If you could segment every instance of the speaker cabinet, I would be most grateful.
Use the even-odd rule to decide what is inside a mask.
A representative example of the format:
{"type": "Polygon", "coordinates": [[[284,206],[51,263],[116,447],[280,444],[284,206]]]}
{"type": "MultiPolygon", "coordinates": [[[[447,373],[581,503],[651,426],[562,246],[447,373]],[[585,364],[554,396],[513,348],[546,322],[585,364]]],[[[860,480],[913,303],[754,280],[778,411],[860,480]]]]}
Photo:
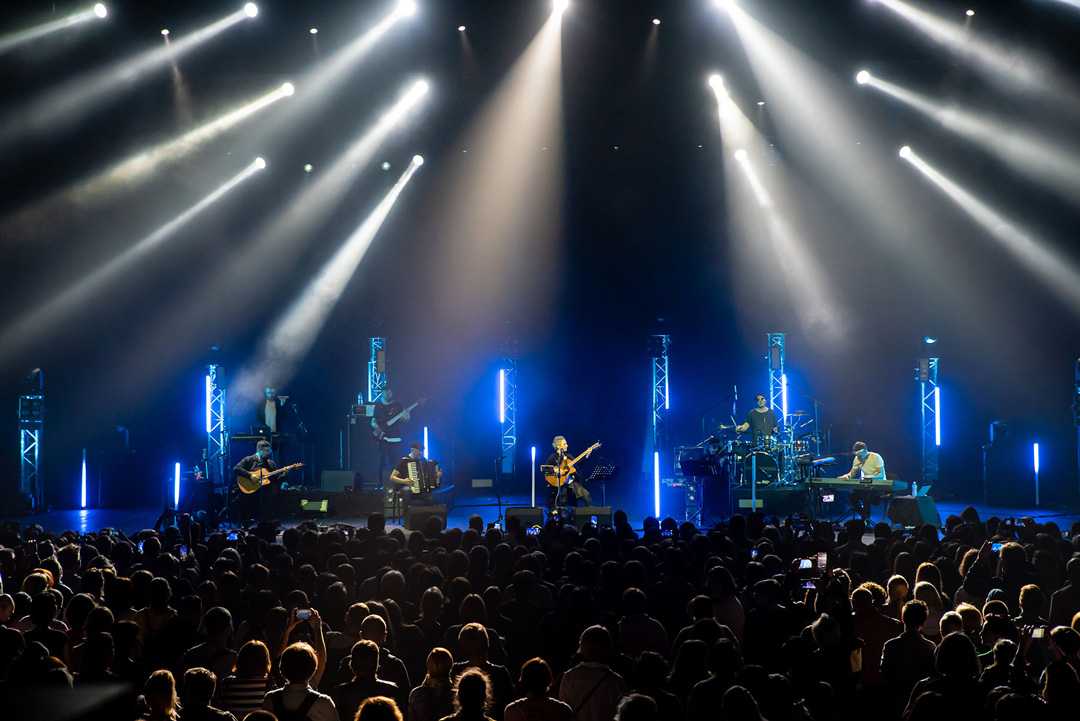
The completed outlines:
{"type": "Polygon", "coordinates": [[[612,523],[612,508],[608,506],[581,506],[573,509],[573,520],[576,527],[581,528],[592,521],[598,526],[606,526],[610,527],[612,523]]]}
{"type": "Polygon", "coordinates": [[[323,470],[321,474],[321,486],[322,490],[330,492],[342,492],[348,489],[352,489],[357,486],[359,473],[349,470],[323,470]]]}
{"type": "Polygon", "coordinates": [[[546,519],[546,512],[544,508],[536,507],[511,507],[506,509],[505,515],[508,528],[511,519],[515,518],[519,519],[522,528],[527,528],[537,525],[544,526],[546,519]]]}

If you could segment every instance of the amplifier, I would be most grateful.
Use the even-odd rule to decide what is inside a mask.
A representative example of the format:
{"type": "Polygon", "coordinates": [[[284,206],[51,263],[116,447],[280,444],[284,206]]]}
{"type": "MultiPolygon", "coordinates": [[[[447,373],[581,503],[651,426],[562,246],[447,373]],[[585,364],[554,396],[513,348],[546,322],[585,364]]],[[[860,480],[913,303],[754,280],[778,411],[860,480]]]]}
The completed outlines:
{"type": "Polygon", "coordinates": [[[321,474],[321,487],[323,491],[340,492],[355,488],[360,474],[350,470],[324,470],[321,474]]]}

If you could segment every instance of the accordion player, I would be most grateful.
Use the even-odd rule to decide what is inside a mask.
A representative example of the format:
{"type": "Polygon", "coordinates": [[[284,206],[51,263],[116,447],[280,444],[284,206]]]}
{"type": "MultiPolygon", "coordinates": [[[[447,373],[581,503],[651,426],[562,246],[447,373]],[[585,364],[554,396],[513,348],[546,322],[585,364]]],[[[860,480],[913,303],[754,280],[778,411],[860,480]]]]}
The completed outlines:
{"type": "Polygon", "coordinates": [[[437,462],[423,458],[420,444],[414,443],[410,448],[410,452],[397,463],[390,475],[390,480],[399,491],[408,491],[408,496],[413,497],[426,495],[441,485],[442,471],[439,467],[437,462]]]}

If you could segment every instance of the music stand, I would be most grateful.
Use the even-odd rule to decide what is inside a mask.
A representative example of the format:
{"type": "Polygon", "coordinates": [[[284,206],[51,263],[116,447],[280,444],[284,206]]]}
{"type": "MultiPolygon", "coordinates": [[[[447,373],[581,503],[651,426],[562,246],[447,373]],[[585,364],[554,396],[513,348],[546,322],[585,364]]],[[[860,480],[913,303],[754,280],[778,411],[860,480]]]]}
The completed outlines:
{"type": "Polygon", "coordinates": [[[600,483],[602,495],[601,506],[607,506],[606,501],[606,481],[610,480],[617,472],[617,467],[615,464],[598,462],[594,467],[588,478],[586,479],[586,483],[591,484],[594,480],[600,483]]]}
{"type": "Polygon", "coordinates": [[[548,464],[541,464],[540,468],[541,474],[545,478],[545,483],[548,487],[552,487],[546,480],[549,475],[553,475],[560,480],[555,487],[556,489],[555,501],[553,507],[554,511],[560,509],[559,502],[562,495],[563,484],[559,466],[548,464]]]}

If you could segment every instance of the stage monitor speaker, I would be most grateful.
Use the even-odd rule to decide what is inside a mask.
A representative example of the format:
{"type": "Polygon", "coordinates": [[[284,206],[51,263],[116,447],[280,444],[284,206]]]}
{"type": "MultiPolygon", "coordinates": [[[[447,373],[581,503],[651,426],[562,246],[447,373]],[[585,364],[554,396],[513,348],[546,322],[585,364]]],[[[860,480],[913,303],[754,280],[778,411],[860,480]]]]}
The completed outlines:
{"type": "Polygon", "coordinates": [[[595,525],[611,527],[612,523],[612,508],[608,506],[581,506],[573,509],[573,515],[574,523],[579,529],[595,519],[595,525]]]}
{"type": "Polygon", "coordinates": [[[406,529],[414,531],[422,531],[425,527],[431,517],[439,517],[442,528],[446,528],[447,516],[447,505],[411,505],[407,511],[406,520],[406,529]]]}
{"type": "Polygon", "coordinates": [[[323,491],[340,492],[344,491],[348,488],[355,488],[359,474],[349,470],[323,470],[321,474],[321,487],[323,491]]]}
{"type": "Polygon", "coordinates": [[[546,519],[546,513],[544,508],[536,507],[511,507],[506,509],[505,515],[507,527],[509,527],[511,518],[518,518],[522,527],[527,528],[537,525],[544,526],[546,519]]]}
{"type": "Polygon", "coordinates": [[[928,496],[901,496],[892,498],[887,511],[887,516],[893,522],[906,527],[914,527],[928,524],[937,527],[941,526],[940,516],[933,498],[928,496]]]}
{"type": "Polygon", "coordinates": [[[337,517],[344,518],[367,516],[376,513],[384,513],[383,503],[384,495],[381,491],[357,491],[353,492],[347,491],[346,492],[334,494],[331,503],[331,514],[337,517]]]}

